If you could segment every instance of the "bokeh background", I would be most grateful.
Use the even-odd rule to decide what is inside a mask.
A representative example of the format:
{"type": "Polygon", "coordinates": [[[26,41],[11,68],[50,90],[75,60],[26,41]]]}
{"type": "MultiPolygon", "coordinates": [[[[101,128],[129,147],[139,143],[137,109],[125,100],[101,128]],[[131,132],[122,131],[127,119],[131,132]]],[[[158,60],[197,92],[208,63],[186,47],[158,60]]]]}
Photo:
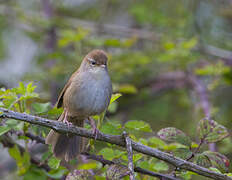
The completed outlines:
{"type": "MultiPolygon", "coordinates": [[[[129,120],[140,120],[149,122],[154,134],[162,128],[171,126],[181,129],[195,140],[197,122],[204,117],[209,116],[230,130],[232,126],[231,121],[232,109],[232,73],[231,69],[232,63],[232,0],[182,0],[178,1],[168,0],[76,0],[0,0],[0,87],[12,88],[18,86],[19,80],[26,83],[33,82],[37,85],[36,91],[40,96],[40,102],[49,102],[54,105],[63,86],[70,76],[78,67],[84,56],[93,49],[104,49],[109,55],[109,70],[113,83],[114,92],[122,93],[122,97],[110,108],[106,116],[110,119],[119,120],[122,124],[129,120]]],[[[210,146],[211,150],[219,151],[232,160],[231,151],[232,147],[230,137],[221,142],[210,146]]],[[[0,175],[10,174],[14,164],[7,155],[2,158],[6,152],[2,147],[0,165],[0,175]]]]}

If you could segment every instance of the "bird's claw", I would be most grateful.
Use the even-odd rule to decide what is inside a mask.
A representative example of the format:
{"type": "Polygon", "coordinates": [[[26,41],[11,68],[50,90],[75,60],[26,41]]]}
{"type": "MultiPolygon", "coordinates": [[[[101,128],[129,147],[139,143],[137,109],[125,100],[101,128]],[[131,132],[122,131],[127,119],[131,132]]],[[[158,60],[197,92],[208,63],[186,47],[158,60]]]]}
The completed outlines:
{"type": "Polygon", "coordinates": [[[92,132],[94,135],[94,136],[95,141],[100,133],[100,131],[95,127],[92,128],[92,132]]]}

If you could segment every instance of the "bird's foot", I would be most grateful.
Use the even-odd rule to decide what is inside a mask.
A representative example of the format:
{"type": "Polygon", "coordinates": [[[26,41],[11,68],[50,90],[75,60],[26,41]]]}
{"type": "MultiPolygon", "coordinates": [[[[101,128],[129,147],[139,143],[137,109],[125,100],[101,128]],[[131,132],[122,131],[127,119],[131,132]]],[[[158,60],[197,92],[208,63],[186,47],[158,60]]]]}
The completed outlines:
{"type": "Polygon", "coordinates": [[[92,131],[94,135],[94,139],[96,140],[98,136],[100,133],[100,132],[97,128],[95,122],[93,118],[89,117],[88,119],[89,119],[92,129],[92,131]]]}
{"type": "Polygon", "coordinates": [[[72,124],[72,123],[67,120],[67,113],[66,111],[65,116],[63,122],[68,125],[69,128],[72,124]]]}
{"type": "Polygon", "coordinates": [[[74,125],[66,119],[65,118],[63,122],[68,125],[69,128],[71,125],[74,125]]]}

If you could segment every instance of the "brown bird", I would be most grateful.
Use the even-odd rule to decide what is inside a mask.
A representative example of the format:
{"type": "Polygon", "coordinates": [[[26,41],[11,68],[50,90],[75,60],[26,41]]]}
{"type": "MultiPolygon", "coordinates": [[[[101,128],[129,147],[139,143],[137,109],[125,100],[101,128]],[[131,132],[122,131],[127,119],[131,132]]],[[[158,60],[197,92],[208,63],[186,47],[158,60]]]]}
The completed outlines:
{"type": "MultiPolygon", "coordinates": [[[[87,54],[84,58],[78,70],[74,72],[65,86],[62,91],[58,99],[57,107],[63,107],[64,111],[58,120],[66,123],[69,125],[70,123],[74,125],[79,127],[83,127],[85,118],[86,119],[91,116],[100,114],[106,110],[109,104],[111,98],[112,92],[112,86],[110,78],[107,67],[107,56],[105,52],[101,50],[94,50],[87,54]]],[[[46,139],[46,144],[52,144],[52,150],[55,156],[66,161],[68,161],[74,158],[84,150],[85,145],[83,137],[72,135],[60,134],[51,129],[46,139]]],[[[95,133],[97,129],[93,129],[95,133]]]]}

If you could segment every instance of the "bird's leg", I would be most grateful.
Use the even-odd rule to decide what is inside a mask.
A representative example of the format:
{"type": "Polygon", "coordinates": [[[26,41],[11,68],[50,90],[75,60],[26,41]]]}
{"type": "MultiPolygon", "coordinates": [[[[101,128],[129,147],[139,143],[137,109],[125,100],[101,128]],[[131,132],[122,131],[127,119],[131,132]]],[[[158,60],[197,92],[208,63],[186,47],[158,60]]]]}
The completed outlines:
{"type": "Polygon", "coordinates": [[[94,133],[95,139],[96,140],[98,135],[100,132],[97,128],[95,122],[95,120],[93,118],[89,117],[88,116],[88,120],[90,121],[90,124],[92,128],[92,132],[94,133]]]}
{"type": "Polygon", "coordinates": [[[68,121],[67,115],[68,117],[68,113],[65,109],[65,113],[63,122],[68,125],[68,128],[71,124],[72,126],[72,123],[68,121]]]}

